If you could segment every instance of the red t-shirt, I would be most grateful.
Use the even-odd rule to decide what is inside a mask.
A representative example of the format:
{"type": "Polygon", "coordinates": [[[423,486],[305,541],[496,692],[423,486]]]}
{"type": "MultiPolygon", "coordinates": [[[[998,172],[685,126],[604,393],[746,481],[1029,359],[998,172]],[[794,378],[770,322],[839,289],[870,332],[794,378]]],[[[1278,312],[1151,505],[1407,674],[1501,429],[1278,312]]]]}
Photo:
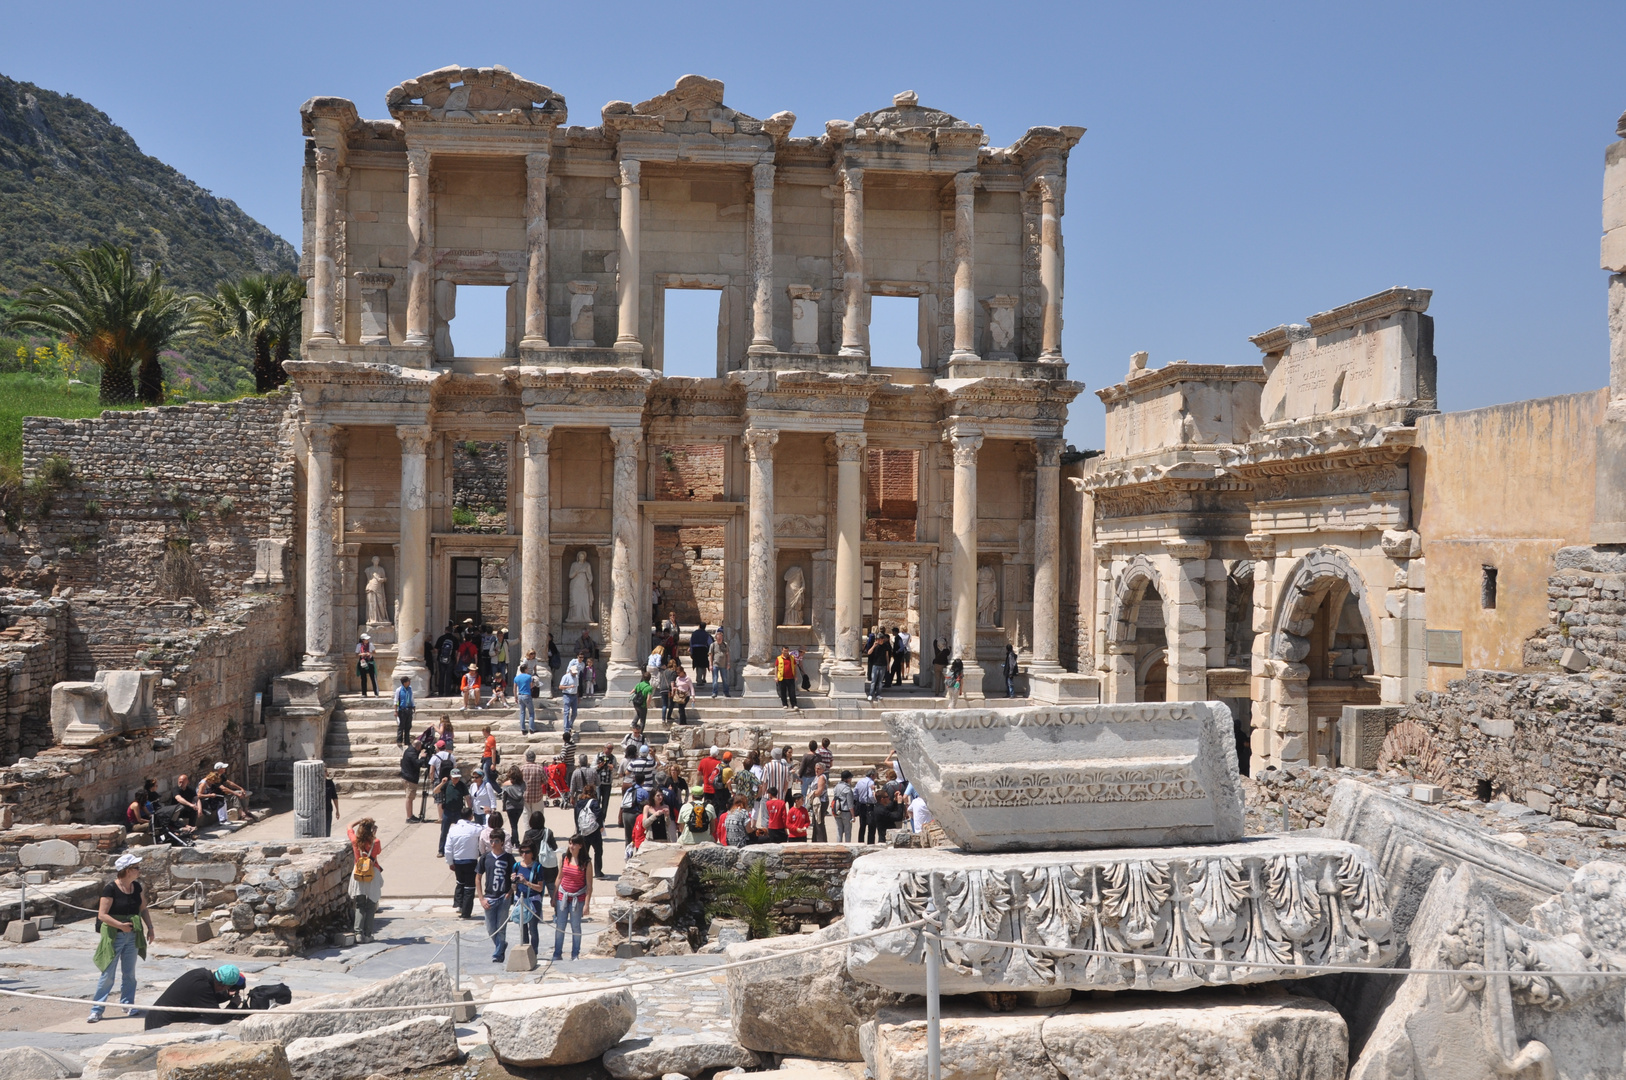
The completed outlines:
{"type": "Polygon", "coordinates": [[[767,820],[767,829],[786,829],[786,803],[780,799],[769,799],[766,804],[767,820]]]}
{"type": "Polygon", "coordinates": [[[703,780],[703,791],[708,794],[714,794],[714,777],[720,765],[719,760],[709,755],[700,759],[696,767],[703,780]]]}
{"type": "Polygon", "coordinates": [[[809,815],[804,807],[797,805],[789,809],[786,816],[788,831],[788,835],[792,838],[803,838],[807,836],[810,823],[809,815]]]}

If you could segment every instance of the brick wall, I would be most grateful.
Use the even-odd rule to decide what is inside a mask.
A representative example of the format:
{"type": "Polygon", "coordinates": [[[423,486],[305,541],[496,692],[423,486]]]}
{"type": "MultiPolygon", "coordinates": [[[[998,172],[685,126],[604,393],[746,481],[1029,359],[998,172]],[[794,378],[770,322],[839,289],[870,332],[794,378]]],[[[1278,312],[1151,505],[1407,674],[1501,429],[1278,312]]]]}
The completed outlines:
{"type": "Polygon", "coordinates": [[[725,605],[724,526],[656,526],[654,530],[654,580],[662,590],[662,614],[669,610],[675,612],[680,623],[691,626],[702,619],[708,626],[716,627],[722,620],[725,605]]]}
{"type": "Polygon", "coordinates": [[[1570,547],[1560,549],[1555,556],[1555,571],[1548,581],[1549,624],[1526,642],[1524,660],[1529,667],[1557,666],[1567,648],[1581,649],[1593,669],[1626,674],[1626,551],[1618,547],[1570,547]]]}
{"type": "Polygon", "coordinates": [[[655,499],[663,501],[721,501],[724,497],[724,448],[722,443],[662,446],[654,448],[653,465],[655,476],[655,499]]]}
{"type": "Polygon", "coordinates": [[[866,451],[866,516],[863,539],[874,541],[914,542],[916,538],[919,480],[919,454],[916,450],[872,448],[866,451]]]}

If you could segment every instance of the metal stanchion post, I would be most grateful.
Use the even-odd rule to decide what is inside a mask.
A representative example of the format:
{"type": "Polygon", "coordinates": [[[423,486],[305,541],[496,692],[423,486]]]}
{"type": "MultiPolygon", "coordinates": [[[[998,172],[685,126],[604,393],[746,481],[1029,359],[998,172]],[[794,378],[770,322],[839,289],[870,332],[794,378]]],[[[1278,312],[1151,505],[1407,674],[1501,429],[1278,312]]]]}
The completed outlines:
{"type": "Polygon", "coordinates": [[[21,893],[19,916],[19,921],[26,921],[26,879],[20,884],[20,895],[21,893]]]}
{"type": "Polygon", "coordinates": [[[924,929],[926,950],[927,1059],[926,1074],[927,1080],[941,1080],[940,1011],[939,973],[941,958],[941,943],[937,926],[929,925],[924,929]]]}
{"type": "Polygon", "coordinates": [[[454,990],[461,991],[461,930],[458,930],[455,936],[454,963],[454,990]]]}

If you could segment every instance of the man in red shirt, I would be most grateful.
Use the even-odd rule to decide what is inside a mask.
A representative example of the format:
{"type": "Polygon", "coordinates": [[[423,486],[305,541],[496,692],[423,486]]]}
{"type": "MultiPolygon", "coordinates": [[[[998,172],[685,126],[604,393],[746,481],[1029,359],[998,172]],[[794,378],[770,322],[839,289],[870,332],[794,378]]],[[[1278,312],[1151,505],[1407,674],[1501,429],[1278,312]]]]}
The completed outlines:
{"type": "Polygon", "coordinates": [[[697,771],[702,781],[703,792],[707,797],[706,801],[714,805],[715,787],[714,783],[717,772],[720,767],[719,750],[718,746],[711,746],[706,756],[700,758],[697,764],[697,771]]]}
{"type": "Polygon", "coordinates": [[[777,788],[769,788],[765,805],[767,838],[769,843],[784,843],[788,840],[787,825],[787,806],[784,800],[779,797],[780,793],[777,788]]]}
{"type": "Polygon", "coordinates": [[[793,791],[789,797],[789,804],[786,813],[786,826],[789,842],[807,842],[810,825],[810,817],[802,802],[800,795],[793,791]]]}

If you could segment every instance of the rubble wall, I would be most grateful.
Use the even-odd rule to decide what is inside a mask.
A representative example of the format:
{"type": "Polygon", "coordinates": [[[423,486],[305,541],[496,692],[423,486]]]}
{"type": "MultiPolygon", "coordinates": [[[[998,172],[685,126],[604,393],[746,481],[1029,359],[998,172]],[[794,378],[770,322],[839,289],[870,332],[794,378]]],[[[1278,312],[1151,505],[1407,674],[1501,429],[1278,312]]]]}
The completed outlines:
{"type": "Polygon", "coordinates": [[[1560,549],[1556,554],[1546,590],[1547,624],[1525,641],[1524,665],[1537,668],[1560,665],[1568,648],[1579,649],[1585,656],[1585,665],[1593,670],[1626,674],[1626,548],[1573,546],[1560,549]]]}
{"type": "Polygon", "coordinates": [[[12,590],[0,590],[0,762],[9,762],[49,747],[53,741],[49,719],[51,687],[66,677],[68,653],[67,637],[63,630],[67,622],[67,602],[59,599],[42,600],[37,594],[12,590]]]}

